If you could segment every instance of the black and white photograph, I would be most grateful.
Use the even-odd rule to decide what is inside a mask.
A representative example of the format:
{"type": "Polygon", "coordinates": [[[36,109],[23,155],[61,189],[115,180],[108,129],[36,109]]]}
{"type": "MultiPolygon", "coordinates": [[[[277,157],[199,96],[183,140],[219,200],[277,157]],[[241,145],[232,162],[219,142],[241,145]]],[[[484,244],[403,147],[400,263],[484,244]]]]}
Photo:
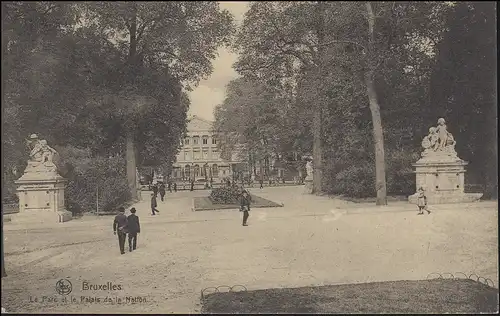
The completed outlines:
{"type": "Polygon", "coordinates": [[[499,313],[497,69],[497,1],[2,1],[2,132],[1,313],[32,314],[490,314],[499,313]]]}

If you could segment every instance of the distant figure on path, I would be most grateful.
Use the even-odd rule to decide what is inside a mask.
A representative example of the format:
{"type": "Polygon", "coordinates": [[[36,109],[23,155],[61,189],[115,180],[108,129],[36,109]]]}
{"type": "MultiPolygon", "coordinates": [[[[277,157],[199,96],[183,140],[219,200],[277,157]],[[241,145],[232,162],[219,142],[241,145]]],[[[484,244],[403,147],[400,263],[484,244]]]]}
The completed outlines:
{"type": "Polygon", "coordinates": [[[244,189],[242,189],[240,200],[240,211],[244,212],[243,213],[243,221],[242,225],[244,226],[248,226],[247,223],[247,222],[249,215],[251,198],[248,192],[244,189]]]}
{"type": "Polygon", "coordinates": [[[425,209],[429,215],[431,213],[427,208],[427,197],[425,196],[425,192],[422,187],[420,187],[417,192],[417,205],[419,209],[419,213],[416,215],[421,215],[425,214],[423,212],[425,209]]]}
{"type": "Polygon", "coordinates": [[[162,203],[164,201],[164,197],[166,193],[166,188],[164,183],[162,182],[159,187],[159,191],[162,203]]]}
{"type": "Polygon", "coordinates": [[[177,185],[174,181],[173,188],[174,186],[174,192],[177,192],[177,185]]]}
{"type": "Polygon", "coordinates": [[[156,209],[157,205],[156,195],[153,192],[151,195],[151,205],[152,215],[155,215],[156,211],[158,213],[160,212],[156,209]]]}
{"type": "Polygon", "coordinates": [[[131,214],[127,218],[128,223],[127,227],[128,233],[128,237],[129,251],[131,252],[136,249],[137,243],[137,234],[140,233],[140,227],[139,218],[136,214],[135,216],[136,211],[135,207],[130,209],[131,214]]]}
{"type": "Polygon", "coordinates": [[[113,228],[114,234],[115,236],[118,232],[118,236],[119,246],[121,254],[125,253],[124,249],[126,236],[127,232],[127,223],[128,225],[127,217],[124,213],[125,211],[124,207],[120,207],[119,210],[119,214],[115,216],[113,224],[113,228]]]}
{"type": "Polygon", "coordinates": [[[263,179],[260,179],[259,183],[260,181],[260,189],[263,189],[263,179]]]}
{"type": "Polygon", "coordinates": [[[158,194],[158,188],[157,184],[154,184],[152,187],[153,194],[154,194],[156,198],[158,194]]]}
{"type": "Polygon", "coordinates": [[[190,186],[190,191],[194,191],[194,182],[192,179],[190,186]]]}
{"type": "Polygon", "coordinates": [[[171,194],[172,191],[172,184],[169,180],[168,185],[168,189],[171,194]]]}

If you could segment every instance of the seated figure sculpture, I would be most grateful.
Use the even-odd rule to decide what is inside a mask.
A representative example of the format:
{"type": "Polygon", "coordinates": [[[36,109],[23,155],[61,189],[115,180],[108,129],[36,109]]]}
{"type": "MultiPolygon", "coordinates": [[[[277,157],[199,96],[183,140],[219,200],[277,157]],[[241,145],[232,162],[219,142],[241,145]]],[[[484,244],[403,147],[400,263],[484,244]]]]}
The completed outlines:
{"type": "Polygon", "coordinates": [[[46,140],[39,140],[36,136],[32,138],[31,144],[32,148],[30,154],[30,158],[28,161],[28,165],[32,168],[39,168],[43,166],[47,168],[52,169],[56,168],[55,163],[54,165],[53,159],[54,155],[58,152],[52,148],[48,145],[46,140]]]}
{"type": "Polygon", "coordinates": [[[423,157],[441,156],[445,156],[453,158],[457,158],[457,154],[455,150],[456,141],[451,133],[447,131],[447,127],[443,118],[438,119],[438,127],[431,127],[429,130],[429,134],[425,136],[422,142],[422,146],[424,150],[421,155],[423,157]]]}

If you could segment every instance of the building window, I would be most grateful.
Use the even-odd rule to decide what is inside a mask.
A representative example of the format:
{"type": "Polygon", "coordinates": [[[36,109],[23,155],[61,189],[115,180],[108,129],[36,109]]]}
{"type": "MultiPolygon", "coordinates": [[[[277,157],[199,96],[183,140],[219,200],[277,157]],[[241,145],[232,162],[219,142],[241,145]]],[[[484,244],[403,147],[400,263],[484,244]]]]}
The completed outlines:
{"type": "Polygon", "coordinates": [[[190,166],[188,165],[186,165],[184,170],[185,178],[188,179],[190,178],[190,166]]]}
{"type": "Polygon", "coordinates": [[[203,136],[202,140],[202,144],[207,145],[208,143],[208,136],[203,136]]]}
{"type": "Polygon", "coordinates": [[[193,145],[198,145],[199,143],[199,138],[200,137],[196,136],[194,137],[193,138],[193,145]]]}
{"type": "Polygon", "coordinates": [[[184,160],[187,161],[191,160],[190,156],[190,152],[189,151],[185,151],[184,154],[184,160]]]}
{"type": "Polygon", "coordinates": [[[203,153],[203,159],[208,160],[208,150],[204,150],[203,153]]]}
{"type": "Polygon", "coordinates": [[[194,155],[193,160],[200,160],[201,156],[200,158],[200,151],[194,151],[193,153],[194,155]]]}
{"type": "Polygon", "coordinates": [[[213,136],[212,139],[212,144],[217,144],[216,140],[213,136]]]}
{"type": "Polygon", "coordinates": [[[212,169],[212,174],[217,177],[218,175],[218,168],[217,164],[213,164],[212,169]]]}
{"type": "Polygon", "coordinates": [[[190,140],[187,136],[184,140],[184,145],[189,145],[190,144],[190,140]]]}
{"type": "Polygon", "coordinates": [[[217,160],[219,160],[219,154],[217,150],[212,149],[212,159],[217,160]]]}
{"type": "Polygon", "coordinates": [[[194,176],[195,178],[200,176],[200,169],[199,165],[195,165],[194,168],[194,176]]]}

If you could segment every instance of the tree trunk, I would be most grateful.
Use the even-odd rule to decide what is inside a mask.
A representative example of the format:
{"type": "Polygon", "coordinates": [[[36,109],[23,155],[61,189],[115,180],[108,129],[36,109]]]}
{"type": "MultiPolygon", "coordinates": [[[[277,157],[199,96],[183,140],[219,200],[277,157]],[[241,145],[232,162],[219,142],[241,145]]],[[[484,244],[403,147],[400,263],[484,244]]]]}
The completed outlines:
{"type": "Polygon", "coordinates": [[[126,161],[127,179],[132,199],[137,199],[137,190],[136,167],[136,163],[134,131],[127,127],[126,142],[126,161]]]}
{"type": "Polygon", "coordinates": [[[321,140],[322,126],[321,117],[322,111],[321,102],[317,102],[315,106],[313,120],[313,171],[313,193],[318,194],[322,192],[322,147],[321,140]]]}
{"type": "MultiPolygon", "coordinates": [[[[137,199],[137,191],[136,162],[135,133],[135,127],[133,123],[126,127],[126,158],[127,180],[132,200],[133,199],[137,199]]],[[[129,70],[128,80],[132,83],[133,82],[134,70],[136,69],[137,47],[137,21],[136,19],[137,9],[134,5],[134,10],[129,32],[130,32],[130,43],[128,64],[129,70]]],[[[132,111],[128,112],[132,114],[132,111]]]]}
{"type": "Polygon", "coordinates": [[[375,164],[376,182],[375,180],[377,198],[376,199],[376,205],[387,205],[386,171],[385,161],[383,129],[381,116],[374,79],[374,67],[373,63],[374,51],[374,36],[375,17],[373,13],[372,7],[370,2],[366,2],[366,6],[368,15],[369,34],[367,63],[367,67],[365,75],[365,81],[369,103],[369,107],[372,115],[373,133],[375,152],[375,164]]]}
{"type": "MultiPolygon", "coordinates": [[[[314,110],[312,126],[313,132],[313,185],[312,194],[319,194],[323,192],[322,181],[323,176],[322,171],[323,152],[322,151],[322,119],[321,121],[322,114],[323,102],[322,75],[324,55],[325,48],[319,44],[318,49],[318,58],[314,75],[317,77],[316,101],[314,105],[314,110]]],[[[324,19],[325,5],[324,1],[317,1],[317,17],[318,17],[316,30],[318,39],[318,43],[323,44],[325,40],[325,34],[324,29],[325,23],[324,19]]]]}

